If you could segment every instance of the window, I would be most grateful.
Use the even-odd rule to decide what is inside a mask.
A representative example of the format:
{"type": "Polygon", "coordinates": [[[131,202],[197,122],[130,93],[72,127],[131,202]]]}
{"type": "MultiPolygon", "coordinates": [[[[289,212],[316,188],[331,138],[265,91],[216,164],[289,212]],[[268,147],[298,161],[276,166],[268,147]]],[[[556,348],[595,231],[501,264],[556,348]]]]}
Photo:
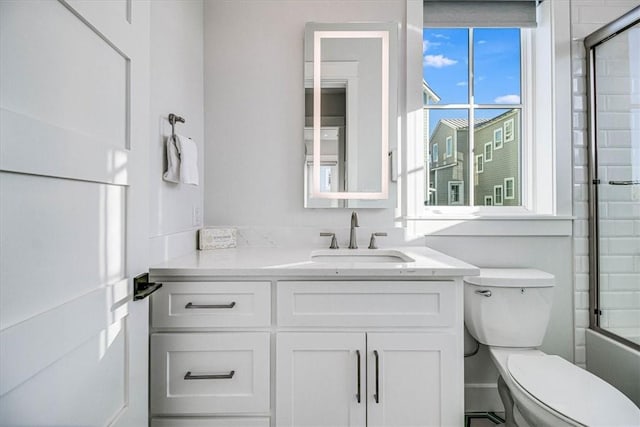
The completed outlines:
{"type": "MultiPolygon", "coordinates": [[[[426,178],[427,186],[434,187],[437,192],[448,192],[449,198],[436,200],[438,205],[486,206],[485,195],[491,194],[495,205],[502,205],[502,192],[499,199],[493,194],[495,186],[503,187],[505,178],[513,177],[514,194],[521,194],[514,189],[520,185],[521,143],[516,136],[520,134],[516,128],[521,125],[525,106],[522,87],[522,58],[523,34],[520,28],[435,28],[425,27],[423,31],[423,82],[438,95],[438,102],[423,105],[425,140],[433,151],[438,144],[445,144],[445,159],[454,157],[454,161],[439,165],[437,170],[428,169],[426,178]],[[513,149],[509,152],[494,158],[494,150],[502,149],[505,129],[509,131],[513,149]],[[491,174],[485,173],[484,166],[488,162],[492,162],[491,174]]],[[[520,205],[520,200],[513,199],[512,205],[520,205]]],[[[432,204],[433,198],[424,204],[432,204]]]]}
{"type": "Polygon", "coordinates": [[[501,185],[497,185],[495,186],[494,187],[494,204],[498,206],[503,205],[503,186],[501,185]]]}
{"type": "Polygon", "coordinates": [[[484,144],[484,158],[486,162],[488,162],[492,161],[493,157],[493,147],[492,142],[487,142],[489,143],[484,144]]]}
{"type": "Polygon", "coordinates": [[[493,206],[493,196],[484,196],[484,205],[487,206],[493,206]]]}
{"type": "Polygon", "coordinates": [[[514,140],[514,122],[513,118],[504,122],[504,138],[505,142],[510,142],[514,140]]]}
{"type": "Polygon", "coordinates": [[[516,199],[515,198],[515,190],[514,183],[515,181],[513,177],[509,178],[505,178],[504,181],[504,198],[510,200],[516,199]]]}
{"type": "Polygon", "coordinates": [[[499,128],[494,130],[494,141],[493,139],[495,149],[501,149],[503,145],[503,129],[499,128]]]}
{"type": "Polygon", "coordinates": [[[460,181],[450,181],[448,184],[449,189],[448,190],[448,200],[450,205],[460,205],[464,204],[464,182],[460,181]]]}
{"type": "Polygon", "coordinates": [[[437,163],[439,161],[438,156],[439,158],[438,148],[438,144],[434,144],[432,150],[432,161],[433,163],[437,163]]]}

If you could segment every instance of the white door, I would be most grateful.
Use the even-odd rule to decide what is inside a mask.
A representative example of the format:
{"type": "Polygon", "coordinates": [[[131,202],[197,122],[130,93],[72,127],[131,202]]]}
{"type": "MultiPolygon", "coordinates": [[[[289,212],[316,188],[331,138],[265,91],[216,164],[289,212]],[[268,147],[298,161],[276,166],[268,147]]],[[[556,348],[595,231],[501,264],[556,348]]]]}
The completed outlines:
{"type": "Polygon", "coordinates": [[[316,426],[320,427],[365,426],[366,422],[365,333],[278,333],[276,349],[276,426],[281,427],[293,426],[298,427],[316,426]]]}
{"type": "Polygon", "coordinates": [[[462,373],[456,358],[456,337],[452,334],[420,333],[367,333],[368,357],[368,427],[387,426],[391,427],[416,426],[464,426],[462,399],[459,390],[462,379],[462,373]]]}
{"type": "Polygon", "coordinates": [[[0,8],[0,425],[20,425],[147,426],[148,301],[131,303],[132,276],[147,269],[147,222],[148,104],[149,4],[143,1],[121,0],[100,1],[2,0],[0,8]]]}

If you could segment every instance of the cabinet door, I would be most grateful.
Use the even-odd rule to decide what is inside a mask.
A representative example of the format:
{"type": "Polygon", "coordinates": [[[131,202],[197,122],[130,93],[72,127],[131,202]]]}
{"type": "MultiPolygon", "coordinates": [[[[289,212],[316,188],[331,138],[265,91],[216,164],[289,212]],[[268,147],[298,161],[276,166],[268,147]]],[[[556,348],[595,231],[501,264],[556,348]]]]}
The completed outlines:
{"type": "Polygon", "coordinates": [[[367,335],[368,383],[368,427],[391,426],[395,427],[408,426],[464,426],[463,389],[463,360],[461,351],[456,350],[461,346],[454,334],[422,333],[371,333],[367,335]]]}
{"type": "Polygon", "coordinates": [[[365,333],[278,333],[277,338],[276,360],[276,423],[278,427],[293,426],[297,427],[314,426],[320,427],[365,426],[366,421],[365,340],[365,333]]]}

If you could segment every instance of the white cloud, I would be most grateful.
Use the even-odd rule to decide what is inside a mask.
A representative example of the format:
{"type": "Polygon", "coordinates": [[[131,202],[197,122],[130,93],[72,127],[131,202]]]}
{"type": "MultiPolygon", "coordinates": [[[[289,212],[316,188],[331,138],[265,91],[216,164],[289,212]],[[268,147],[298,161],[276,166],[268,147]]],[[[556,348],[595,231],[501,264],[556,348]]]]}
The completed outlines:
{"type": "Polygon", "coordinates": [[[457,63],[458,61],[448,58],[442,55],[426,55],[424,58],[424,65],[429,67],[440,68],[453,65],[457,63]]]}
{"type": "Polygon", "coordinates": [[[519,95],[511,94],[506,95],[500,96],[494,99],[494,102],[500,104],[518,104],[520,103],[520,99],[519,95]]]}
{"type": "Polygon", "coordinates": [[[443,34],[437,33],[436,33],[432,35],[434,36],[434,37],[448,40],[449,39],[451,38],[443,34]]]}
{"type": "Polygon", "coordinates": [[[485,40],[480,40],[479,39],[478,44],[485,44],[488,42],[485,40]]]}
{"type": "Polygon", "coordinates": [[[457,86],[466,86],[469,84],[465,81],[459,81],[461,82],[457,82],[456,85],[457,86]]]}

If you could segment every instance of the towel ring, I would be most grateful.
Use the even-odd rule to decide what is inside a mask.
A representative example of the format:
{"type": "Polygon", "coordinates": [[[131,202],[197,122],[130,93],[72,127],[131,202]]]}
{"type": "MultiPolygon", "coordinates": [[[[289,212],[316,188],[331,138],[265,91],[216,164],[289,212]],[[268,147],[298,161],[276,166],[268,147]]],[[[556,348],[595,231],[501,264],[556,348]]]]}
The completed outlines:
{"type": "Polygon", "coordinates": [[[185,123],[185,119],[183,117],[175,115],[173,112],[168,115],[168,119],[171,125],[171,137],[175,139],[175,124],[176,122],[185,123]]]}

